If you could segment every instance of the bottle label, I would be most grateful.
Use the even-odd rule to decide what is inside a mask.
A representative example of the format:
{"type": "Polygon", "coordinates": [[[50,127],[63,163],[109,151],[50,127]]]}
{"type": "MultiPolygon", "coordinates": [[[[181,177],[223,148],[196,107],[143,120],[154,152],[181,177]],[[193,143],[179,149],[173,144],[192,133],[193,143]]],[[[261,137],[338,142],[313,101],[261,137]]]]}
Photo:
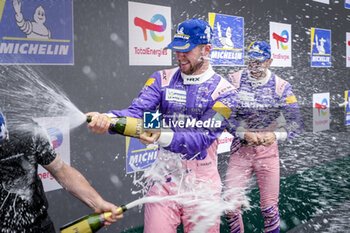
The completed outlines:
{"type": "Polygon", "coordinates": [[[87,220],[84,220],[84,221],[77,223],[63,230],[61,230],[61,233],[92,233],[92,231],[87,220]]]}
{"type": "Polygon", "coordinates": [[[143,132],[142,125],[142,120],[140,119],[129,117],[127,117],[125,130],[124,131],[124,135],[129,136],[135,137],[139,137],[142,132],[143,132]]]}

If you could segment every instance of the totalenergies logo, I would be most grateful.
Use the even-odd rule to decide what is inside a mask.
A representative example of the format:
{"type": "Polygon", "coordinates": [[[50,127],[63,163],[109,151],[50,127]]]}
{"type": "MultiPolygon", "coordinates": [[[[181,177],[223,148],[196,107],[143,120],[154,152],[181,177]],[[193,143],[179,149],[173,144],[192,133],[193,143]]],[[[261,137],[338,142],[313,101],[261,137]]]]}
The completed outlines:
{"type": "Polygon", "coordinates": [[[47,128],[47,132],[50,137],[54,149],[58,148],[62,144],[63,140],[63,135],[61,131],[57,128],[47,128]]]}
{"type": "Polygon", "coordinates": [[[164,40],[164,36],[158,36],[154,33],[157,32],[161,32],[165,31],[167,24],[166,25],[166,20],[164,16],[160,14],[156,14],[151,18],[150,22],[149,22],[138,17],[135,17],[134,22],[135,26],[141,27],[141,28],[143,32],[144,40],[147,41],[147,29],[150,30],[150,34],[153,40],[157,42],[160,42],[164,40]],[[158,20],[159,21],[162,23],[161,25],[155,24],[158,20]]]}
{"type": "Polygon", "coordinates": [[[316,103],[315,104],[315,108],[318,109],[318,113],[319,117],[321,115],[325,116],[327,113],[327,112],[328,100],[325,98],[324,98],[321,103],[322,104],[316,103]]]}
{"type": "Polygon", "coordinates": [[[281,47],[283,50],[287,50],[288,48],[288,46],[283,44],[287,43],[289,40],[289,34],[287,30],[283,30],[281,33],[281,35],[276,34],[278,33],[273,33],[273,39],[275,39],[277,43],[277,47],[279,50],[279,45],[281,45],[281,47]]]}

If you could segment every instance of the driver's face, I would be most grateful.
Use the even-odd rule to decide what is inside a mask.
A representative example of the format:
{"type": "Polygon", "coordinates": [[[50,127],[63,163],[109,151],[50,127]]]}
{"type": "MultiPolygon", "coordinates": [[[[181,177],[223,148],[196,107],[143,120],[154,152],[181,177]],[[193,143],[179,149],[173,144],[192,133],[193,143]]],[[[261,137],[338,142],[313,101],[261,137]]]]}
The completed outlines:
{"type": "Polygon", "coordinates": [[[190,51],[186,52],[182,52],[176,51],[176,55],[178,62],[178,64],[182,72],[187,75],[195,75],[203,73],[205,71],[203,66],[205,57],[208,53],[209,50],[210,52],[209,45],[199,45],[190,51]]]}
{"type": "Polygon", "coordinates": [[[250,74],[253,78],[260,79],[264,78],[266,75],[267,70],[269,62],[269,60],[262,62],[256,59],[250,58],[249,57],[248,64],[248,70],[250,74]]]}

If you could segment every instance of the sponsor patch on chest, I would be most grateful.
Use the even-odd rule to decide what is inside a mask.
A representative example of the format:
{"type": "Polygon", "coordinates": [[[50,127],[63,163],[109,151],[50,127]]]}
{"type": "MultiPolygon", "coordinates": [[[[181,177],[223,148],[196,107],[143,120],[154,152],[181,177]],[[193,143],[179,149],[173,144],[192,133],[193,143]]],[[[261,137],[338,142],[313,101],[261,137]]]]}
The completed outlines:
{"type": "Polygon", "coordinates": [[[170,102],[177,102],[186,103],[186,91],[182,90],[167,88],[166,91],[166,100],[170,102]]]}
{"type": "Polygon", "coordinates": [[[239,95],[239,100],[242,101],[255,101],[255,94],[253,93],[248,92],[244,91],[240,91],[242,92],[239,92],[238,97],[239,95]]]}

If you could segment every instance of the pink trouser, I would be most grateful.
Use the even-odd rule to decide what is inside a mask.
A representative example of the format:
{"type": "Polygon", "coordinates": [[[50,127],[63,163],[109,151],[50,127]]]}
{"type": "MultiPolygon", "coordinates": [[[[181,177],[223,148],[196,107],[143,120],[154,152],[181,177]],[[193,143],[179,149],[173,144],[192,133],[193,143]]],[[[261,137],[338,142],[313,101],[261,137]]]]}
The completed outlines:
{"type": "MultiPolygon", "coordinates": [[[[203,192],[203,187],[208,188],[208,190],[216,192],[215,198],[220,198],[221,188],[221,182],[217,167],[216,158],[216,147],[212,148],[208,148],[208,156],[203,160],[184,160],[182,163],[183,169],[188,169],[189,171],[185,178],[177,179],[173,176],[170,182],[157,182],[148,192],[147,196],[160,196],[160,197],[176,195],[179,193],[186,193],[189,189],[201,191],[203,192]],[[188,187],[182,187],[185,183],[192,184],[188,187]]],[[[198,211],[196,211],[196,205],[200,205],[200,203],[189,205],[181,204],[181,203],[169,200],[170,201],[165,201],[145,204],[144,231],[146,233],[176,233],[179,225],[183,222],[184,232],[190,232],[198,221],[193,221],[193,216],[198,215],[198,211]]],[[[215,225],[206,230],[207,233],[220,233],[220,216],[218,216],[217,221],[214,222],[215,225]]],[[[201,217],[197,220],[206,220],[201,217]]],[[[211,195],[210,198],[214,198],[211,195]]]]}
{"type": "MultiPolygon", "coordinates": [[[[272,220],[275,224],[271,224],[271,220],[265,220],[265,232],[273,225],[272,228],[279,226],[278,200],[279,196],[280,169],[279,162],[278,143],[276,142],[269,146],[243,146],[235,153],[231,155],[226,174],[225,189],[225,194],[228,201],[232,200],[243,201],[245,196],[245,190],[253,172],[255,172],[260,190],[260,195],[261,209],[264,216],[273,213],[276,220],[272,220]],[[265,214],[266,211],[272,212],[265,214]]],[[[233,206],[234,211],[227,213],[227,217],[232,219],[233,224],[235,224],[238,231],[231,231],[234,232],[244,232],[244,228],[241,213],[241,206],[233,206]]]]}

